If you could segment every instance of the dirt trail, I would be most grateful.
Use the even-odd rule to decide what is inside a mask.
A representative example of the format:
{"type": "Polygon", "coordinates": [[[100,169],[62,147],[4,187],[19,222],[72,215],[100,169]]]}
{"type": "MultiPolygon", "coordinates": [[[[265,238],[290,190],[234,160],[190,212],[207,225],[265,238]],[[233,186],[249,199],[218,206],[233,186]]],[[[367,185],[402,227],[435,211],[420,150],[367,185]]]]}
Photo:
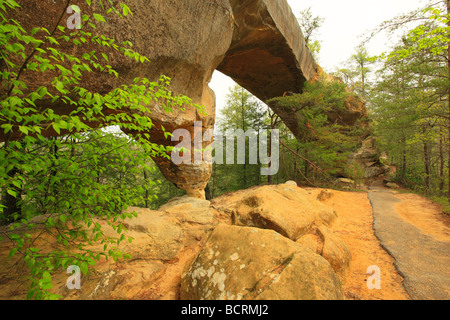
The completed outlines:
{"type": "Polygon", "coordinates": [[[372,186],[369,194],[369,198],[373,207],[374,219],[374,230],[382,246],[394,257],[397,270],[405,278],[404,285],[411,298],[421,300],[450,299],[450,247],[448,223],[441,216],[437,207],[427,200],[415,195],[407,194],[399,194],[377,183],[372,186]]]}
{"type": "Polygon", "coordinates": [[[446,242],[450,242],[450,217],[442,215],[439,205],[428,199],[415,194],[407,193],[408,194],[399,193],[394,196],[403,201],[395,205],[395,208],[402,219],[420,229],[421,232],[427,235],[431,236],[440,241],[446,242]]]}
{"type": "MultiPolygon", "coordinates": [[[[333,197],[323,202],[334,208],[339,217],[331,229],[347,244],[352,254],[352,258],[349,272],[343,285],[343,290],[347,300],[410,300],[409,296],[403,286],[403,277],[399,275],[394,265],[395,260],[391,257],[381,245],[374,233],[373,226],[373,214],[371,205],[366,192],[344,192],[332,190],[333,197]],[[374,265],[379,266],[381,270],[381,290],[376,289],[370,290],[367,285],[367,279],[371,275],[367,273],[367,268],[374,265]]],[[[311,188],[307,190],[313,195],[319,194],[322,189],[315,189],[311,188]]]]}

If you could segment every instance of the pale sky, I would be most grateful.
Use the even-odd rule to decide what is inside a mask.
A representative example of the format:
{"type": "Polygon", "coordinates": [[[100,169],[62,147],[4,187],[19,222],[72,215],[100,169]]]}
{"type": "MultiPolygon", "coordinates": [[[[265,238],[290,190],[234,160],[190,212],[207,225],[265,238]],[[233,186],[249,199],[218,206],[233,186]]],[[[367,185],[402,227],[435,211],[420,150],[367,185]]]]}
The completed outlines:
{"type": "MultiPolygon", "coordinates": [[[[374,28],[384,21],[392,18],[400,14],[409,12],[423,6],[427,2],[424,0],[342,0],[338,1],[334,0],[288,0],[294,14],[298,16],[299,12],[310,7],[314,16],[320,16],[325,19],[324,23],[317,38],[322,41],[322,48],[320,53],[318,62],[326,72],[332,72],[339,66],[349,59],[354,52],[354,50],[362,40],[362,35],[374,28]]],[[[231,79],[216,71],[209,86],[215,91],[217,99],[217,106],[218,114],[225,104],[227,91],[235,84],[231,79]]],[[[394,45],[384,35],[380,35],[371,41],[368,47],[371,55],[376,55],[388,50],[390,45],[394,45]]]]}

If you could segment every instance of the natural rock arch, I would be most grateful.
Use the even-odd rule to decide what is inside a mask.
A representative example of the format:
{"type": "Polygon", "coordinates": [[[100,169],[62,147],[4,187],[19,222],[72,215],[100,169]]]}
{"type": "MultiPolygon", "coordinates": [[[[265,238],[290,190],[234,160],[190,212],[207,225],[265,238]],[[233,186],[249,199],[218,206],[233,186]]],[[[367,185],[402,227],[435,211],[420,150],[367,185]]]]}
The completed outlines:
{"type": "MultiPolygon", "coordinates": [[[[239,84],[264,101],[282,95],[286,91],[300,93],[305,82],[314,78],[318,69],[306,44],[297,21],[286,0],[147,0],[134,0],[128,2],[133,14],[125,19],[109,16],[99,32],[119,41],[131,41],[136,51],[148,57],[152,63],[141,65],[116,53],[110,57],[110,65],[120,73],[118,79],[98,74],[91,75],[83,79],[84,86],[92,92],[105,93],[123,83],[128,83],[137,76],[155,80],[162,74],[172,78],[171,90],[175,93],[187,95],[196,103],[206,107],[206,114],[201,114],[193,107],[167,114],[156,106],[148,106],[155,128],[151,133],[152,142],[167,145],[176,143],[168,141],[160,129],[162,125],[169,133],[181,127],[193,132],[194,121],[202,121],[204,131],[215,126],[215,95],[208,85],[216,69],[231,77],[239,84]]],[[[202,198],[211,173],[211,165],[204,163],[200,165],[176,165],[166,159],[154,159],[165,177],[192,196],[202,198]]],[[[38,24],[49,29],[55,25],[66,3],[49,0],[26,0],[19,4],[23,7],[12,14],[29,31],[38,24]]],[[[279,109],[271,106],[295,135],[297,125],[295,110],[279,109]]],[[[23,78],[32,90],[49,79],[32,77],[25,72],[23,78]]],[[[68,105],[59,104],[50,106],[62,115],[71,111],[68,105]]],[[[78,4],[83,12],[88,13],[98,10],[98,6],[88,7],[83,1],[78,4]]],[[[88,45],[80,47],[70,47],[66,49],[81,54],[90,49],[88,45]]],[[[41,101],[42,105],[49,106],[49,101],[41,101]]],[[[47,131],[48,136],[56,133],[47,131]]]]}

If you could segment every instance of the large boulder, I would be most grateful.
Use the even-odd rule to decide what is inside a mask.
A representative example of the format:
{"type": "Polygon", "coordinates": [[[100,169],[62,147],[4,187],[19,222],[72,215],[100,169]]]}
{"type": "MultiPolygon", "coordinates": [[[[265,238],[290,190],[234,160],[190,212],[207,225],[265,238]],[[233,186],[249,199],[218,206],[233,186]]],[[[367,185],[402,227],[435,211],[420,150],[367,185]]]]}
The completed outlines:
{"type": "Polygon", "coordinates": [[[297,187],[296,183],[289,182],[280,185],[257,187],[227,195],[214,200],[213,205],[216,209],[231,216],[231,223],[235,225],[273,230],[295,242],[299,245],[321,256],[330,263],[331,267],[341,281],[346,277],[351,259],[351,254],[346,244],[330,229],[337,218],[335,211],[320,201],[321,199],[334,196],[331,192],[323,190],[319,197],[314,196],[304,189],[297,187]]]}
{"type": "Polygon", "coordinates": [[[352,257],[349,249],[345,242],[340,239],[337,235],[327,228],[323,226],[313,229],[307,234],[298,239],[296,242],[305,247],[320,255],[329,262],[331,266],[341,281],[343,281],[347,275],[352,257]]]}
{"type": "Polygon", "coordinates": [[[356,186],[356,182],[353,180],[346,178],[340,178],[336,180],[337,184],[343,188],[349,189],[351,188],[355,188],[356,186]]]}
{"type": "Polygon", "coordinates": [[[166,204],[158,209],[172,215],[175,215],[184,222],[187,222],[204,225],[211,224],[214,222],[215,217],[214,213],[210,210],[210,201],[191,197],[188,196],[178,197],[171,200],[166,204]]]}
{"type": "Polygon", "coordinates": [[[236,203],[232,212],[232,220],[234,224],[244,226],[249,226],[267,229],[271,229],[295,241],[303,235],[308,233],[313,226],[325,224],[330,226],[337,217],[333,209],[309,196],[306,191],[291,184],[283,184],[276,186],[265,186],[253,189],[247,193],[242,195],[241,199],[236,203]]]}
{"type": "MultiPolygon", "coordinates": [[[[346,99],[344,103],[344,108],[334,108],[326,113],[327,118],[329,122],[341,125],[348,126],[367,127],[368,124],[367,115],[366,101],[359,96],[355,94],[348,86],[346,90],[349,94],[346,99]]],[[[342,83],[342,80],[337,77],[328,74],[318,65],[318,70],[315,77],[312,80],[312,82],[316,81],[320,79],[327,82],[335,82],[342,83]]]]}
{"type": "Polygon", "coordinates": [[[363,141],[360,148],[356,152],[349,155],[347,163],[347,169],[345,169],[346,175],[352,178],[357,179],[362,179],[368,181],[373,180],[389,172],[391,168],[382,161],[386,161],[377,148],[376,143],[376,137],[369,137],[363,141]]]}
{"type": "Polygon", "coordinates": [[[202,299],[215,300],[329,300],[343,299],[339,281],[328,262],[320,256],[273,231],[247,227],[232,226],[221,224],[213,232],[195,261],[183,275],[182,280],[180,298],[187,300],[198,300],[202,299]]]}

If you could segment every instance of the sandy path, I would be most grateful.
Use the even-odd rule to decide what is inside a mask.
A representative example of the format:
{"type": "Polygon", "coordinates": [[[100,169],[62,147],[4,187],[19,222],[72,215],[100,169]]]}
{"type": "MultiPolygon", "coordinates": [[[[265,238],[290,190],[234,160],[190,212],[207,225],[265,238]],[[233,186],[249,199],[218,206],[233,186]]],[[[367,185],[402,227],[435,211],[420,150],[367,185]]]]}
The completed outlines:
{"type": "MultiPolygon", "coordinates": [[[[368,194],[364,192],[343,192],[332,190],[333,196],[324,202],[334,208],[339,217],[332,228],[348,246],[352,255],[352,259],[349,272],[343,285],[343,290],[345,295],[348,300],[406,300],[410,299],[403,285],[403,277],[399,275],[394,265],[395,260],[383,249],[374,233],[373,226],[373,216],[372,207],[368,198],[368,194]],[[366,273],[369,266],[377,265],[381,271],[381,289],[376,289],[370,290],[367,285],[367,280],[370,275],[366,273]]],[[[314,195],[320,193],[320,189],[307,189],[314,195]]]]}
{"type": "Polygon", "coordinates": [[[409,193],[404,194],[402,193],[398,193],[394,196],[403,201],[395,205],[395,209],[402,219],[420,229],[421,232],[443,242],[450,242],[450,217],[445,217],[440,210],[439,205],[428,199],[418,195],[409,193]]]}

